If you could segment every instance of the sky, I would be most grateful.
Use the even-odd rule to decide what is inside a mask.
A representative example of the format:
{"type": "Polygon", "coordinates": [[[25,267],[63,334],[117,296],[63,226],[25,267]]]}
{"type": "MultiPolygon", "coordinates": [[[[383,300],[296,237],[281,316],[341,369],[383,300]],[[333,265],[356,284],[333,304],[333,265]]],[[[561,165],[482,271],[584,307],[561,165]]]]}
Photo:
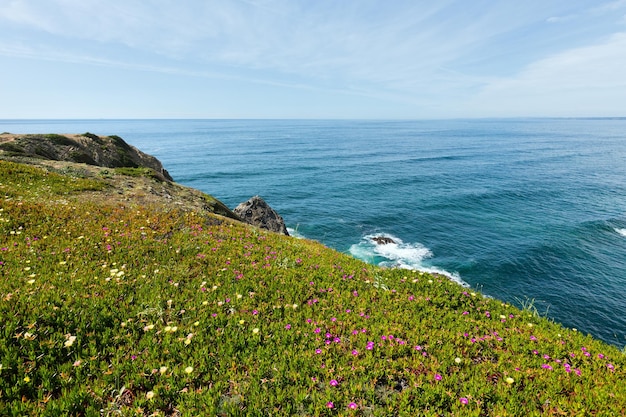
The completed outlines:
{"type": "Polygon", "coordinates": [[[506,117],[626,117],[626,0],[155,0],[0,0],[0,119],[25,118],[195,118],[426,119],[506,117]]]}

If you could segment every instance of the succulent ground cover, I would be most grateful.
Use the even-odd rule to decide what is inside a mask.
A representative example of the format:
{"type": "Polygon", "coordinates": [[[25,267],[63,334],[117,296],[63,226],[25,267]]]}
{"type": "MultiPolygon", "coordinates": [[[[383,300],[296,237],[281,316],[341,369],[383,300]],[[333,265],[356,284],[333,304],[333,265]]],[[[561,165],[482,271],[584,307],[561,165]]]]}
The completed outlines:
{"type": "Polygon", "coordinates": [[[413,271],[376,268],[313,242],[269,233],[212,214],[168,206],[86,200],[80,196],[107,188],[104,179],[56,174],[29,165],[0,162],[0,415],[224,415],[484,416],[555,415],[624,415],[626,404],[626,355],[621,350],[538,316],[530,307],[522,310],[436,276],[413,271]]]}

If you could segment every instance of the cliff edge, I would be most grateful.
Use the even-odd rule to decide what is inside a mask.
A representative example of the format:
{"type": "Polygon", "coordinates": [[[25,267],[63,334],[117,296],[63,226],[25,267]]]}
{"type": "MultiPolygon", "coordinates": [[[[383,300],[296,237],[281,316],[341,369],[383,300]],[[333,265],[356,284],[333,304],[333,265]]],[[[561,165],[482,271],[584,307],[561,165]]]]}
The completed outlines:
{"type": "Polygon", "coordinates": [[[142,167],[152,169],[156,177],[165,181],[174,181],[158,159],[139,150],[126,142],[118,136],[99,136],[91,133],[77,134],[27,134],[23,135],[4,133],[0,135],[0,151],[7,156],[45,159],[49,160],[82,163],[95,166],[114,168],[138,168],[142,167]]]}

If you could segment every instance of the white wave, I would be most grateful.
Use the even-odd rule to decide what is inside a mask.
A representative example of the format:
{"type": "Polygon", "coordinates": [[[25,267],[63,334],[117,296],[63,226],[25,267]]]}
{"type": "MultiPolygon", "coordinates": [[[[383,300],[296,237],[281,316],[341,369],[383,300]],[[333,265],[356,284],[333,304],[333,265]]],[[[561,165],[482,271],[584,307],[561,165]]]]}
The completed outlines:
{"type": "Polygon", "coordinates": [[[614,230],[619,234],[624,237],[626,237],[626,228],[615,228],[614,230]]]}
{"type": "Polygon", "coordinates": [[[290,227],[287,227],[287,232],[288,232],[290,236],[301,239],[305,239],[306,237],[300,233],[299,232],[298,230],[290,227]]]}
{"type": "Polygon", "coordinates": [[[470,286],[462,280],[458,273],[451,273],[442,269],[430,266],[424,263],[425,260],[432,257],[433,253],[426,247],[419,243],[405,243],[399,238],[390,234],[381,233],[377,234],[367,235],[357,244],[353,244],[349,250],[350,254],[357,258],[372,264],[388,267],[395,267],[443,275],[465,287],[470,286]],[[382,237],[391,239],[394,243],[379,244],[372,239],[376,237],[382,237]]]}

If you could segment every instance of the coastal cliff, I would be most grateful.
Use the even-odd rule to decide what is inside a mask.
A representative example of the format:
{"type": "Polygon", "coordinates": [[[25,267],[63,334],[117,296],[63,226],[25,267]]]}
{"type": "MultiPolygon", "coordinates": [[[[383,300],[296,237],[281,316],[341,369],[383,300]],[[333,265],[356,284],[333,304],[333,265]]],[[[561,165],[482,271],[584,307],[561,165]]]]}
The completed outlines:
{"type": "Polygon", "coordinates": [[[6,156],[34,158],[49,160],[82,163],[90,165],[113,168],[134,168],[145,167],[153,170],[156,177],[164,180],[173,181],[172,177],[164,168],[162,164],[158,159],[139,150],[126,142],[118,136],[99,136],[91,133],[77,134],[35,134],[17,135],[3,132],[0,136],[0,149],[6,156]]]}
{"type": "Polygon", "coordinates": [[[397,268],[379,268],[306,239],[293,239],[217,215],[220,206],[205,194],[156,177],[151,169],[142,166],[112,168],[24,156],[9,156],[0,151],[0,330],[0,415],[219,415],[346,415],[379,416],[452,415],[467,416],[540,415],[623,415],[626,408],[626,355],[620,350],[540,316],[530,303],[522,309],[482,295],[438,275],[397,268]]]}
{"type": "Polygon", "coordinates": [[[80,177],[97,177],[105,180],[109,186],[105,189],[84,194],[85,198],[105,200],[110,203],[119,202],[135,202],[143,205],[165,203],[163,207],[176,207],[188,210],[197,210],[206,211],[250,224],[271,231],[288,235],[283,218],[264,202],[257,204],[259,197],[254,197],[254,216],[246,214],[245,209],[240,215],[212,196],[176,183],[160,161],[155,157],[145,153],[126,142],[119,136],[99,136],[92,133],[76,134],[21,134],[1,133],[0,138],[0,159],[37,165],[53,171],[80,177]]]}

